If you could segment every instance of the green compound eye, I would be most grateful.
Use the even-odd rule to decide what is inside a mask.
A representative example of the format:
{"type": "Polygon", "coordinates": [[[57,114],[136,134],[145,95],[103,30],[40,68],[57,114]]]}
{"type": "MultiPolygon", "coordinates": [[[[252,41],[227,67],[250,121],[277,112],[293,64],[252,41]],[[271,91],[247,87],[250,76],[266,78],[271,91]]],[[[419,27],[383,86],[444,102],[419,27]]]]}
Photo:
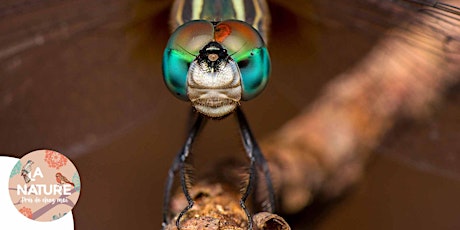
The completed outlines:
{"type": "Polygon", "coordinates": [[[177,28],[175,32],[171,36],[165,49],[163,56],[163,74],[165,83],[170,91],[179,98],[183,100],[188,100],[186,93],[187,85],[187,75],[190,63],[195,59],[201,49],[213,39],[214,35],[214,27],[210,22],[198,20],[200,21],[191,21],[177,28]]]}
{"type": "Polygon", "coordinates": [[[266,47],[261,48],[256,48],[249,52],[249,54],[237,62],[240,69],[241,74],[242,78],[243,91],[242,100],[249,100],[253,98],[263,91],[267,84],[270,72],[270,61],[268,51],[266,47]]]}
{"type": "Polygon", "coordinates": [[[227,49],[228,54],[237,62],[240,69],[243,90],[242,99],[245,100],[249,100],[261,93],[266,86],[269,76],[271,67],[269,54],[261,36],[252,26],[244,22],[235,20],[228,20],[217,24],[215,27],[215,32],[214,39],[219,42],[227,49]]]}

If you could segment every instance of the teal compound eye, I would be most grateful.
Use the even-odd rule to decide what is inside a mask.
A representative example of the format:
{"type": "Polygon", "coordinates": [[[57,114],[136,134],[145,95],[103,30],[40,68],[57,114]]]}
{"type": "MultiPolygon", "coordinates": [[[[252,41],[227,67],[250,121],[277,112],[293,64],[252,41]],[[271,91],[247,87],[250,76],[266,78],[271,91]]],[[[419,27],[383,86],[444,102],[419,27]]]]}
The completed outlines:
{"type": "Polygon", "coordinates": [[[242,79],[243,91],[242,100],[249,100],[255,97],[262,92],[265,88],[268,82],[271,66],[268,51],[266,47],[262,47],[258,48],[255,48],[245,54],[242,58],[237,61],[241,73],[242,79]]]}
{"type": "Polygon", "coordinates": [[[242,100],[249,100],[255,97],[262,92],[268,83],[271,67],[270,59],[268,51],[262,38],[258,32],[250,25],[244,22],[235,20],[228,20],[217,24],[215,27],[215,33],[214,37],[216,41],[221,43],[226,48],[228,53],[238,64],[241,74],[242,87],[243,91],[242,96],[242,100]]]}
{"type": "Polygon", "coordinates": [[[187,93],[187,74],[191,63],[199,54],[200,50],[214,38],[214,27],[212,23],[202,20],[197,20],[188,22],[177,28],[170,38],[163,54],[163,71],[164,81],[169,90],[177,97],[183,100],[188,100],[187,93]]]}

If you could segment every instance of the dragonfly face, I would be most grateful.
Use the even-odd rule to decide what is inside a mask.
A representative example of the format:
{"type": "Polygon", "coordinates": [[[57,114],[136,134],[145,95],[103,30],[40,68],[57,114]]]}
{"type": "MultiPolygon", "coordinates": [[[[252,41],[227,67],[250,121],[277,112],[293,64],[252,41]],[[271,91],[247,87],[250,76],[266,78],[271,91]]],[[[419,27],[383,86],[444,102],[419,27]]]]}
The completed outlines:
{"type": "Polygon", "coordinates": [[[270,70],[270,61],[268,52],[261,36],[252,26],[244,22],[235,20],[228,20],[214,23],[202,20],[197,20],[186,23],[178,28],[172,35],[165,50],[163,58],[163,70],[164,80],[169,90],[180,99],[190,101],[197,111],[209,117],[222,117],[234,111],[239,104],[241,100],[250,100],[262,92],[268,81],[270,70]]]}
{"type": "Polygon", "coordinates": [[[209,42],[200,52],[196,59],[190,65],[187,77],[187,96],[196,110],[211,117],[221,117],[233,111],[238,105],[241,98],[242,91],[241,86],[241,75],[237,64],[232,58],[228,56],[227,51],[218,42],[209,42]]]}

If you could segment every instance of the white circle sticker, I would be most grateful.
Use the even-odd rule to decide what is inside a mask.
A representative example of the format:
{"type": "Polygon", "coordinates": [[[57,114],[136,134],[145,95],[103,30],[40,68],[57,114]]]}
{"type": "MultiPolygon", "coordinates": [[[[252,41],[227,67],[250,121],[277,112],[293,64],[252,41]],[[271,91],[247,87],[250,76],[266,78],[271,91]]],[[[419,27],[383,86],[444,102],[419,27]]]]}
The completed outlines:
{"type": "Polygon", "coordinates": [[[76,168],[70,160],[62,154],[58,152],[50,150],[38,150],[30,153],[21,158],[16,164],[11,172],[9,182],[9,191],[11,200],[18,211],[27,218],[38,221],[51,221],[59,219],[72,210],[78,200],[81,188],[80,178],[76,168]]]}

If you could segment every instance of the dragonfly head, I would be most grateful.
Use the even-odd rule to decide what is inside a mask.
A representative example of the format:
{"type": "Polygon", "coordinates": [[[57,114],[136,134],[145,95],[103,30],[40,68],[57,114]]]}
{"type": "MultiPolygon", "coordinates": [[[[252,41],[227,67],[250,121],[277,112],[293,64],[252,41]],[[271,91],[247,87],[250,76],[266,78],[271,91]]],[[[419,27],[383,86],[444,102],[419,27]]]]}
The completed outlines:
{"type": "Polygon", "coordinates": [[[217,118],[225,116],[233,112],[242,100],[250,100],[262,92],[267,83],[270,70],[270,62],[268,52],[262,38],[252,26],[242,21],[230,20],[216,23],[200,20],[186,23],[178,28],[172,35],[165,50],[163,58],[163,73],[165,82],[169,90],[180,99],[190,101],[197,111],[207,116],[217,118]]]}

